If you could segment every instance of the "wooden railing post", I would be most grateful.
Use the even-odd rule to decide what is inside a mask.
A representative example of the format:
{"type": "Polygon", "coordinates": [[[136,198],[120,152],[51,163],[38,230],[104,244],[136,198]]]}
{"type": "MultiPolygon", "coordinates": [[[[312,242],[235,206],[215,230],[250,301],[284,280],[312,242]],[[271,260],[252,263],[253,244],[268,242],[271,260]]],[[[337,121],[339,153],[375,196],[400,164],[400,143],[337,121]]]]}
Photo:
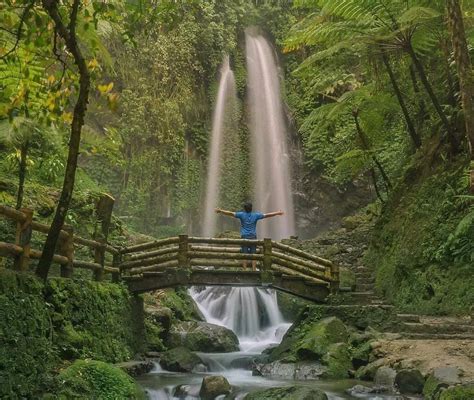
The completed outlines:
{"type": "Polygon", "coordinates": [[[104,246],[100,247],[96,247],[94,251],[94,262],[100,264],[100,268],[94,270],[94,277],[96,281],[102,281],[103,279],[104,274],[105,258],[105,244],[103,240],[98,240],[99,242],[104,244],[104,246]]]}
{"type": "Polygon", "coordinates": [[[261,275],[262,283],[268,283],[272,281],[271,266],[272,268],[272,240],[269,238],[264,238],[263,249],[263,259],[261,275]]]}
{"type": "Polygon", "coordinates": [[[113,272],[112,275],[112,281],[113,283],[117,283],[120,281],[121,273],[122,254],[121,253],[117,253],[113,255],[113,259],[112,264],[113,267],[118,269],[118,272],[113,272]]]}
{"type": "Polygon", "coordinates": [[[14,268],[19,271],[27,271],[28,269],[30,255],[32,230],[32,226],[33,210],[27,208],[23,208],[19,210],[27,217],[23,222],[19,221],[17,222],[16,237],[16,245],[21,246],[23,250],[21,254],[15,257],[14,264],[14,268]]]}
{"type": "Polygon", "coordinates": [[[67,236],[62,240],[61,245],[60,251],[61,255],[65,256],[68,260],[67,264],[61,265],[60,270],[61,277],[67,278],[71,278],[73,274],[74,249],[73,238],[74,233],[72,226],[64,225],[63,230],[67,232],[67,236]]]}
{"type": "Polygon", "coordinates": [[[189,269],[190,267],[190,261],[188,251],[189,253],[189,248],[188,235],[179,235],[178,254],[178,265],[179,267],[189,269]]]}

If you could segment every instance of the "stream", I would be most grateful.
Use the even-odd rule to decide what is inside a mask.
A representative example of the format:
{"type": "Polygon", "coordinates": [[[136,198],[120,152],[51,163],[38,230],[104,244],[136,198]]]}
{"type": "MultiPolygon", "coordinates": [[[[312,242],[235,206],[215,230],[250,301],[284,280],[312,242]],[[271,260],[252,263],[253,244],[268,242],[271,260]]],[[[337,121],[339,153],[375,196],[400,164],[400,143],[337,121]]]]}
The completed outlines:
{"type": "Polygon", "coordinates": [[[261,288],[191,288],[189,292],[201,311],[207,322],[227,327],[235,332],[240,341],[240,351],[228,353],[197,353],[208,369],[191,373],[176,373],[163,370],[157,362],[150,373],[137,379],[152,400],[163,400],[174,399],[189,400],[200,399],[199,394],[202,380],[205,375],[220,375],[225,376],[234,389],[235,399],[243,399],[247,393],[268,388],[286,386],[297,384],[319,388],[327,393],[329,400],[346,399],[390,400],[402,399],[398,396],[374,394],[349,395],[345,391],[357,384],[368,384],[352,380],[321,380],[301,381],[274,379],[267,377],[253,376],[250,368],[251,360],[267,348],[279,344],[292,323],[285,321],[279,309],[275,291],[261,288]]]}

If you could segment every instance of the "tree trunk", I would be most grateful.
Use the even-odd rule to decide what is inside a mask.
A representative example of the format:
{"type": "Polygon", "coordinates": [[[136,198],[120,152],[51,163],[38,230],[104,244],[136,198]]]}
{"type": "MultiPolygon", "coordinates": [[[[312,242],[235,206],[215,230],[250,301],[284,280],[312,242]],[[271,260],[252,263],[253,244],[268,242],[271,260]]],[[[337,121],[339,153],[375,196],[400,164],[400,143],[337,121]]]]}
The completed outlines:
{"type": "MultiPolygon", "coordinates": [[[[448,18],[451,35],[453,50],[459,77],[460,88],[462,105],[464,112],[466,135],[469,146],[471,165],[474,161],[474,105],[473,101],[474,85],[474,81],[471,62],[469,54],[464,26],[462,12],[459,0],[447,0],[448,18]]],[[[474,182],[471,182],[471,190],[474,190],[474,182]]],[[[471,170],[471,176],[473,175],[471,170]]]]}
{"type": "Polygon", "coordinates": [[[22,206],[24,191],[24,186],[26,175],[27,159],[29,147],[29,142],[28,140],[23,144],[21,146],[20,151],[19,174],[19,180],[17,196],[16,209],[20,209],[22,206]]]}
{"type": "Polygon", "coordinates": [[[445,129],[453,151],[457,152],[459,148],[459,142],[453,130],[451,125],[448,120],[432,87],[428,80],[425,70],[422,64],[416,54],[410,42],[406,48],[406,49],[412,60],[413,64],[417,71],[420,77],[422,83],[445,129]]]}
{"type": "MultiPolygon", "coordinates": [[[[367,151],[371,150],[366,136],[360,125],[357,111],[353,111],[353,115],[356,126],[356,129],[362,145],[363,150],[367,151]]],[[[371,157],[378,169],[382,177],[387,193],[392,189],[392,185],[389,178],[384,169],[382,165],[379,161],[375,155],[371,155],[371,157]]],[[[376,183],[375,172],[372,172],[372,177],[374,180],[374,186],[377,193],[378,191],[377,185],[376,183]]],[[[378,197],[381,198],[379,194],[378,193],[378,197]]]]}
{"type": "Polygon", "coordinates": [[[414,92],[419,98],[419,111],[417,120],[417,126],[419,129],[424,120],[426,120],[428,113],[427,115],[427,110],[426,105],[423,99],[421,98],[420,93],[420,88],[419,88],[415,70],[413,64],[411,64],[410,67],[410,74],[412,82],[414,92]]]}
{"type": "Polygon", "coordinates": [[[76,27],[77,15],[79,10],[80,0],[74,0],[68,26],[66,27],[58,8],[58,0],[41,0],[44,8],[53,21],[58,34],[64,41],[68,51],[74,56],[74,62],[78,69],[79,73],[79,94],[74,108],[73,119],[71,125],[68,156],[62,190],[51,226],[44,245],[42,255],[37,266],[36,273],[41,279],[46,279],[48,274],[60,232],[63,226],[69,207],[74,187],[78,155],[82,128],[84,124],[84,119],[87,108],[90,85],[90,75],[84,58],[77,40],[75,29],[76,27]]]}
{"type": "Polygon", "coordinates": [[[385,66],[389,75],[391,83],[399,103],[403,113],[406,123],[409,134],[416,148],[418,148],[422,145],[421,139],[416,130],[407,108],[400,89],[397,82],[386,53],[382,49],[382,58],[385,66]]]}
{"type": "Polygon", "coordinates": [[[448,40],[442,39],[440,43],[441,48],[444,56],[443,59],[444,67],[446,75],[446,78],[448,86],[448,94],[449,104],[454,107],[456,107],[457,103],[455,94],[456,90],[455,80],[453,78],[451,71],[449,59],[450,55],[450,50],[448,44],[448,40]]]}

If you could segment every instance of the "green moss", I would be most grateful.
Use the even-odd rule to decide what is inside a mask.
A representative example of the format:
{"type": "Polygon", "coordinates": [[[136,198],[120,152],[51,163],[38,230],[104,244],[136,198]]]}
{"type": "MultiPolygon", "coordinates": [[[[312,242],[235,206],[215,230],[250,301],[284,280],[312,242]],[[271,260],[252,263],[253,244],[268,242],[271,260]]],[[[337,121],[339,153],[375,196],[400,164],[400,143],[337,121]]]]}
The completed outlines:
{"type": "Polygon", "coordinates": [[[474,213],[471,202],[464,196],[467,192],[466,166],[464,162],[453,163],[447,167],[445,163],[437,167],[423,165],[407,171],[404,182],[400,184],[386,205],[374,231],[374,239],[365,258],[366,265],[377,270],[376,289],[391,301],[402,311],[422,313],[466,313],[474,303],[472,264],[474,249],[472,238],[474,234],[474,213]]]}
{"type": "Polygon", "coordinates": [[[322,360],[324,364],[328,367],[327,372],[325,372],[325,377],[336,379],[343,379],[349,377],[349,372],[352,368],[351,358],[348,346],[346,343],[336,343],[329,346],[327,353],[324,355],[322,360]]]}
{"type": "Polygon", "coordinates": [[[58,378],[61,383],[61,389],[58,398],[63,399],[73,399],[90,398],[107,400],[122,399],[144,399],[145,396],[135,382],[121,369],[100,361],[86,360],[77,360],[69,367],[60,373],[58,378]]]}
{"type": "Polygon", "coordinates": [[[474,397],[474,385],[466,385],[464,386],[458,386],[449,388],[444,391],[440,394],[439,400],[472,400],[474,397]]]}
{"type": "Polygon", "coordinates": [[[159,302],[161,305],[167,307],[171,309],[175,318],[182,321],[198,320],[202,320],[202,318],[198,311],[196,306],[194,302],[185,289],[179,288],[175,289],[168,289],[164,290],[164,295],[160,297],[159,302]]]}
{"type": "Polygon", "coordinates": [[[147,350],[152,351],[165,351],[166,347],[163,342],[161,338],[162,332],[162,328],[155,322],[151,318],[147,317],[145,320],[145,326],[146,342],[147,350]]]}
{"type": "Polygon", "coordinates": [[[94,358],[112,362],[125,360],[140,350],[141,344],[138,340],[144,337],[140,332],[140,303],[131,298],[125,288],[118,285],[61,279],[52,279],[45,285],[30,274],[21,274],[1,269],[0,274],[0,398],[39,398],[41,394],[53,387],[54,376],[61,359],[94,358]]]}

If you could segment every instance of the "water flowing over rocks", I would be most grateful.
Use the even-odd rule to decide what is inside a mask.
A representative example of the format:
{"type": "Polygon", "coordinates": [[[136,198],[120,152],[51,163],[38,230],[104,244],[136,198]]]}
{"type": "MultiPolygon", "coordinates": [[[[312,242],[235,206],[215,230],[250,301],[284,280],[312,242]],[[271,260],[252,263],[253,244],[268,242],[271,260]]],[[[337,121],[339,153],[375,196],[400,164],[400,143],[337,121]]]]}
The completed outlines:
{"type": "Polygon", "coordinates": [[[162,354],[159,361],[161,367],[169,371],[180,372],[192,372],[198,365],[202,363],[201,359],[195,354],[186,348],[184,347],[178,347],[167,351],[162,354]]]}
{"type": "Polygon", "coordinates": [[[210,352],[230,352],[239,350],[239,341],[235,333],[225,327],[205,322],[190,321],[175,323],[170,331],[169,346],[174,347],[183,346],[193,351],[210,352]]]}

